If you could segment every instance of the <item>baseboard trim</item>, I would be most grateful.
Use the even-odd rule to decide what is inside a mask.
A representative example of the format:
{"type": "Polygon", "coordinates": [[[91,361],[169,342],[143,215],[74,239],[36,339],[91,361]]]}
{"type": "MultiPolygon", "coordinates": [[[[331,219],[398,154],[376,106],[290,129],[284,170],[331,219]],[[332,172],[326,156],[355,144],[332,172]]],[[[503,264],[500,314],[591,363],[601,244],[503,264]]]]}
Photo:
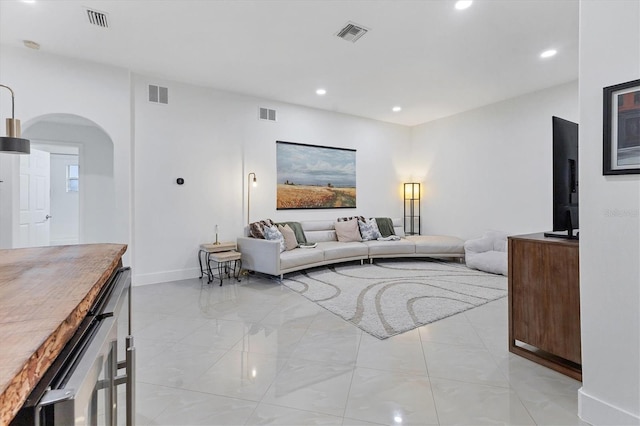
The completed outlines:
{"type": "Polygon", "coordinates": [[[134,275],[132,279],[132,286],[139,286],[162,283],[164,282],[184,280],[200,277],[200,268],[191,268],[188,269],[165,271],[155,273],[141,274],[134,275]]]}
{"type": "Polygon", "coordinates": [[[627,425],[631,426],[640,424],[640,416],[633,414],[590,395],[580,388],[578,394],[578,413],[580,418],[584,421],[593,425],[614,425],[618,426],[627,425]]]}

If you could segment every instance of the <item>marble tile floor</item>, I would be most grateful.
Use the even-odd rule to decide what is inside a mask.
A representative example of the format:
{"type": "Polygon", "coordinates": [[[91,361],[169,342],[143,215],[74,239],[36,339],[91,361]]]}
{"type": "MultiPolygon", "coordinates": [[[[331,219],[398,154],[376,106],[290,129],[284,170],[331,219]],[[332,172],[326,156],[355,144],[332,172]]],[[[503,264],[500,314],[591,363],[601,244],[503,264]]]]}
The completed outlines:
{"type": "Polygon", "coordinates": [[[238,283],[226,279],[222,287],[196,279],[133,287],[133,325],[137,354],[136,420],[138,425],[464,425],[583,425],[577,414],[577,393],[581,383],[507,352],[507,298],[502,299],[454,316],[381,341],[267,277],[248,276],[238,283]]]}

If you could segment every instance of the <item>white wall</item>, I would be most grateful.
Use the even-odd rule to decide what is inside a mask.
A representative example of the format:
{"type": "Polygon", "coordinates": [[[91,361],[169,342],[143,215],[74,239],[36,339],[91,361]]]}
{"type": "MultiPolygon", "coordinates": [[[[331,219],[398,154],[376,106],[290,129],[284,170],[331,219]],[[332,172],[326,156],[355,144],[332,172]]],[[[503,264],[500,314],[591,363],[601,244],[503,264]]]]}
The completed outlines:
{"type": "Polygon", "coordinates": [[[17,245],[18,237],[20,190],[19,179],[20,167],[19,156],[11,154],[0,154],[0,248],[5,249],[12,248],[15,242],[17,245]]]}
{"type": "Polygon", "coordinates": [[[479,236],[487,229],[498,229],[514,234],[548,231],[552,230],[552,115],[578,122],[578,84],[574,82],[508,100],[414,127],[412,137],[413,175],[426,186],[422,200],[422,233],[454,235],[467,239],[479,236]]]}
{"type": "Polygon", "coordinates": [[[602,176],[602,88],[640,78],[640,1],[590,0],[580,2],[580,159],[580,259],[583,386],[580,392],[580,417],[594,425],[606,425],[640,424],[640,175],[602,176]]]}
{"type": "MultiPolygon", "coordinates": [[[[80,243],[122,242],[115,239],[118,234],[115,223],[115,219],[119,213],[116,209],[114,163],[114,144],[104,131],[90,123],[86,125],[60,122],[51,122],[47,116],[31,125],[23,132],[23,136],[30,138],[32,142],[43,143],[52,142],[58,144],[66,143],[79,149],[80,171],[80,195],[79,199],[80,213],[79,221],[80,227],[80,243]]],[[[73,118],[74,121],[84,122],[80,118],[73,118]]]]}
{"type": "Polygon", "coordinates": [[[219,225],[219,240],[233,241],[242,234],[247,221],[246,214],[247,174],[256,172],[259,185],[251,191],[251,221],[267,218],[282,220],[322,219],[354,214],[400,216],[402,212],[402,202],[399,194],[403,158],[408,158],[410,132],[408,128],[345,115],[258,99],[174,82],[164,82],[137,75],[134,79],[135,89],[135,231],[135,283],[142,284],[199,276],[197,253],[199,244],[214,241],[214,225],[219,225]],[[276,211],[276,140],[357,149],[357,209],[276,211]],[[160,84],[169,88],[169,105],[147,103],[147,84],[160,84]],[[278,121],[274,123],[258,120],[258,107],[277,109],[278,121]],[[179,176],[186,181],[181,187],[175,183],[179,176]]]}
{"type": "MultiPolygon", "coordinates": [[[[72,114],[84,117],[95,123],[107,133],[113,142],[115,201],[115,215],[112,219],[114,232],[107,241],[128,244],[130,240],[131,134],[130,82],[128,70],[60,57],[27,49],[19,49],[2,45],[0,49],[0,80],[14,90],[16,99],[16,118],[21,119],[24,132],[28,128],[31,120],[37,117],[54,113],[72,114]]],[[[2,175],[10,174],[8,179],[15,180],[14,174],[6,163],[16,160],[3,160],[0,164],[2,175]]],[[[6,232],[6,224],[2,224],[0,241],[6,242],[10,238],[6,232]]],[[[2,99],[2,110],[6,111],[5,95],[2,99]]],[[[124,258],[125,263],[129,263],[130,252],[124,258]]],[[[1,203],[6,205],[7,200],[1,199],[1,203]]],[[[100,220],[96,227],[102,226],[100,220]]],[[[12,216],[7,213],[3,216],[12,216]]]]}
{"type": "MultiPolygon", "coordinates": [[[[115,212],[112,227],[106,218],[94,214],[83,220],[90,232],[116,229],[111,238],[87,238],[86,242],[108,241],[132,244],[124,263],[135,253],[141,257],[139,262],[133,257],[135,282],[146,283],[195,276],[197,244],[213,240],[215,223],[220,225],[220,239],[233,240],[242,233],[246,218],[246,175],[252,171],[257,172],[259,187],[252,190],[252,220],[268,217],[278,220],[295,219],[332,218],[346,214],[398,216],[402,214],[400,183],[408,179],[405,159],[409,158],[410,132],[408,128],[340,114],[300,107],[170,82],[170,106],[146,103],[146,84],[159,82],[139,75],[133,87],[127,70],[1,45],[0,78],[16,91],[16,114],[27,131],[31,125],[37,130],[36,118],[50,114],[71,114],[86,118],[101,127],[113,141],[115,212]],[[357,149],[358,208],[339,210],[275,211],[275,140],[357,149]],[[259,106],[278,109],[278,123],[264,122],[257,119],[259,106]],[[183,177],[187,183],[180,187],[174,183],[177,177],[183,177]],[[135,194],[129,190],[135,185],[135,194]]],[[[14,187],[3,183],[1,219],[16,220],[14,187]]],[[[3,158],[0,173],[12,181],[17,158],[3,158]]],[[[7,233],[4,221],[0,229],[0,242],[10,244],[13,237],[7,233]]],[[[111,197],[110,192],[96,191],[96,195],[105,201],[111,197]]]]}

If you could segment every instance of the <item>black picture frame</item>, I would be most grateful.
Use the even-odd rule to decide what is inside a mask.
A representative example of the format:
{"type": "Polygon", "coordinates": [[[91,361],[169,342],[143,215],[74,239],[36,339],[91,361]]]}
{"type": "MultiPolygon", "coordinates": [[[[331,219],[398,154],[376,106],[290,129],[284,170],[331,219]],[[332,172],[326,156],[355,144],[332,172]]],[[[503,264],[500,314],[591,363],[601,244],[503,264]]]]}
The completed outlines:
{"type": "Polygon", "coordinates": [[[305,209],[329,209],[356,208],[356,150],[354,149],[305,144],[292,142],[276,141],[277,182],[276,199],[276,210],[305,209]]]}
{"type": "Polygon", "coordinates": [[[640,174],[640,79],[603,88],[603,175],[640,174]]]}

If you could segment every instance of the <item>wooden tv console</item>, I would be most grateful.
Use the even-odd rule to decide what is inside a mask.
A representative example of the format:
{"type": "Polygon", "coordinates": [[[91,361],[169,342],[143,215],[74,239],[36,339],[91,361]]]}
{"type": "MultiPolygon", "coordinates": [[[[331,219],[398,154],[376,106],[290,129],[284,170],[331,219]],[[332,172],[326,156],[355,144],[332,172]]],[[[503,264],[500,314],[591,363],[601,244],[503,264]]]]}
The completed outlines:
{"type": "Polygon", "coordinates": [[[581,357],[580,310],[579,269],[579,241],[546,237],[542,233],[536,234],[513,236],[508,238],[508,297],[509,323],[509,351],[578,380],[582,381],[581,357]]]}

